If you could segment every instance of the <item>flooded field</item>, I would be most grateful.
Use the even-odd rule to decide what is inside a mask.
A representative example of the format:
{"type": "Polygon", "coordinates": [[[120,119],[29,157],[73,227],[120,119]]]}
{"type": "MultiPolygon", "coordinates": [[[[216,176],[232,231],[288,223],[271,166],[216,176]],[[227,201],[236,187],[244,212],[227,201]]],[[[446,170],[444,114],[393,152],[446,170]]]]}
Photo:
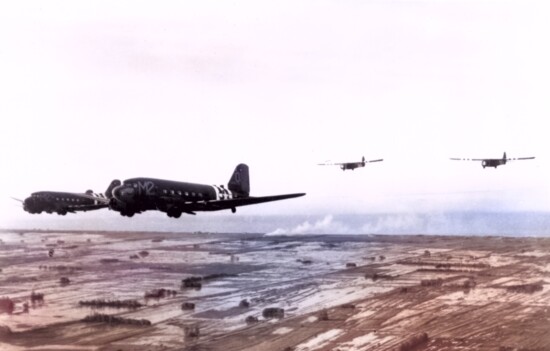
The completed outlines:
{"type": "Polygon", "coordinates": [[[550,269],[550,239],[539,238],[339,235],[269,236],[259,234],[152,233],[128,232],[14,232],[0,232],[0,350],[11,350],[312,350],[544,350],[550,348],[550,294],[548,284],[550,269]]]}

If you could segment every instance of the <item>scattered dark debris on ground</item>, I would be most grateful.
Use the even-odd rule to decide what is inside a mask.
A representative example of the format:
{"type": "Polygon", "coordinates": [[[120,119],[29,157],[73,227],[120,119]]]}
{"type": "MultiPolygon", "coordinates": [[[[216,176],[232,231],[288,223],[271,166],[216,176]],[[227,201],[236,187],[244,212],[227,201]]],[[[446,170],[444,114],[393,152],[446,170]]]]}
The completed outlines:
{"type": "Polygon", "coordinates": [[[284,318],[284,309],[280,308],[275,308],[271,307],[273,308],[265,308],[262,313],[262,316],[266,319],[276,318],[280,319],[284,318]]]}
{"type": "Polygon", "coordinates": [[[59,281],[62,286],[64,286],[70,284],[70,279],[66,277],[61,277],[59,281]]]}
{"type": "Polygon", "coordinates": [[[306,265],[312,264],[312,260],[308,259],[297,259],[296,261],[306,265]]]}
{"type": "Polygon", "coordinates": [[[243,308],[247,308],[251,305],[250,304],[247,299],[244,299],[240,301],[239,306],[239,307],[243,308]]]}
{"type": "Polygon", "coordinates": [[[352,262],[348,262],[350,263],[346,263],[346,268],[352,268],[357,267],[357,264],[352,262]]]}
{"type": "Polygon", "coordinates": [[[132,254],[134,255],[130,255],[129,258],[132,259],[139,259],[139,256],[136,254],[132,254]]]}
{"type": "Polygon", "coordinates": [[[183,304],[182,302],[181,309],[184,310],[194,310],[195,308],[195,304],[193,303],[188,302],[184,302],[183,304]]]}
{"type": "Polygon", "coordinates": [[[141,303],[136,300],[129,299],[123,300],[114,300],[97,299],[93,300],[83,300],[79,301],[79,305],[82,306],[98,308],[108,307],[113,308],[123,308],[136,309],[143,306],[141,303]]]}
{"type": "Polygon", "coordinates": [[[145,299],[158,299],[172,296],[172,297],[177,295],[177,291],[168,289],[161,288],[159,289],[154,289],[145,293],[144,296],[145,299]]]}
{"type": "Polygon", "coordinates": [[[202,287],[202,282],[221,278],[228,277],[236,277],[237,275],[238,274],[216,273],[214,274],[208,275],[201,277],[203,276],[193,276],[186,278],[182,280],[181,288],[183,289],[190,288],[201,289],[202,287]]]}
{"type": "Polygon", "coordinates": [[[246,324],[250,325],[251,324],[257,323],[259,321],[257,317],[253,316],[247,316],[245,320],[246,324]]]}
{"type": "Polygon", "coordinates": [[[149,256],[149,252],[145,250],[141,251],[140,250],[139,255],[143,258],[144,258],[148,256],[149,256]]]}
{"type": "Polygon", "coordinates": [[[104,323],[112,325],[118,325],[122,324],[129,325],[146,326],[150,326],[151,322],[146,319],[136,319],[126,318],[105,314],[95,313],[90,315],[89,315],[82,319],[83,322],[96,323],[104,323]]]}

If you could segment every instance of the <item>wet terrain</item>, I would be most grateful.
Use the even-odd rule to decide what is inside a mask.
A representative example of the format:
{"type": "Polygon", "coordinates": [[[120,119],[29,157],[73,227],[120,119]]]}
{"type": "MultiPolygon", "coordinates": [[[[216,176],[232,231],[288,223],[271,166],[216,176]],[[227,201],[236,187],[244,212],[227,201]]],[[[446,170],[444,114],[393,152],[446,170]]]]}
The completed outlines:
{"type": "Polygon", "coordinates": [[[0,234],[0,350],[336,350],[544,350],[549,349],[550,299],[547,282],[550,271],[550,239],[532,238],[337,235],[269,236],[257,234],[153,233],[110,232],[7,232],[0,234]],[[267,307],[284,309],[284,318],[269,318],[262,313],[267,307]],[[191,277],[199,278],[200,286],[186,286],[181,281],[191,277]],[[102,307],[97,301],[118,302],[119,307],[102,307]],[[132,309],[120,301],[135,301],[132,309]],[[93,302],[82,307],[82,301],[93,302]]]}

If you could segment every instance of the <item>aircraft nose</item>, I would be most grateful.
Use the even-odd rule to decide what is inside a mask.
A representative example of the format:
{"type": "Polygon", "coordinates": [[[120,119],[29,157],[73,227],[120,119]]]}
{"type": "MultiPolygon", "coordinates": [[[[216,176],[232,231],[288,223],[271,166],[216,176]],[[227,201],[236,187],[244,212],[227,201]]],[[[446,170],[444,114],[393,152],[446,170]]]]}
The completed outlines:
{"type": "Polygon", "coordinates": [[[122,201],[127,200],[132,198],[134,194],[134,188],[122,185],[114,188],[112,192],[114,198],[115,198],[122,201]]]}

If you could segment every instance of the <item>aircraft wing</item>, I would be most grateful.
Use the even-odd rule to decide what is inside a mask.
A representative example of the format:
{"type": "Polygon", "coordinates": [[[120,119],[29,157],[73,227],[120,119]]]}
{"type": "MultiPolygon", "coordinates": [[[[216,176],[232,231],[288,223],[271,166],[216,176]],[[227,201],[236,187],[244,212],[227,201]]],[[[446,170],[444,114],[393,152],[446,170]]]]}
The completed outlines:
{"type": "Polygon", "coordinates": [[[343,162],[339,163],[327,163],[317,164],[320,165],[330,165],[337,166],[348,165],[346,166],[355,165],[359,165],[363,163],[361,162],[343,162]]]}
{"type": "Polygon", "coordinates": [[[102,196],[98,196],[86,194],[85,193],[83,194],[75,194],[75,195],[92,200],[98,201],[99,203],[107,205],[109,204],[110,199],[107,198],[102,196]]]}
{"type": "Polygon", "coordinates": [[[465,161],[488,161],[493,159],[478,159],[462,158],[450,158],[450,160],[465,161]]]}
{"type": "Polygon", "coordinates": [[[508,158],[507,161],[518,160],[526,160],[535,159],[535,157],[522,157],[520,158],[508,158]]]}
{"type": "Polygon", "coordinates": [[[371,160],[365,161],[366,163],[379,162],[383,161],[383,159],[377,159],[375,160],[371,160]]]}
{"type": "Polygon", "coordinates": [[[228,209],[232,209],[237,207],[257,204],[262,203],[282,200],[304,196],[306,193],[295,193],[289,194],[268,196],[235,198],[233,199],[221,200],[203,201],[178,203],[178,201],[170,201],[171,204],[176,206],[183,212],[191,213],[195,211],[215,211],[228,209]]]}

